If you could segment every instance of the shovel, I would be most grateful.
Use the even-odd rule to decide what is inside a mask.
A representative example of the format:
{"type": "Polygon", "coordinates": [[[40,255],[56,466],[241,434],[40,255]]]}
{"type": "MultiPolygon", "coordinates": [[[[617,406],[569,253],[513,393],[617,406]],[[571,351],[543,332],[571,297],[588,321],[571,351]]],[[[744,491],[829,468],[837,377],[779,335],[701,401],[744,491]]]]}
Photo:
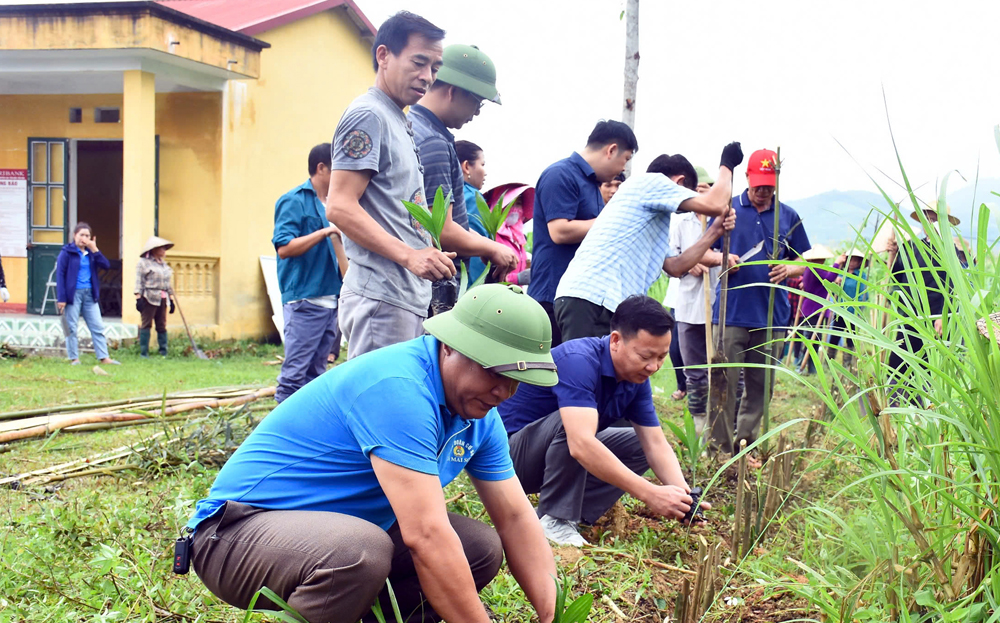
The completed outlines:
{"type": "Polygon", "coordinates": [[[196,344],[191,333],[179,301],[175,295],[172,295],[177,309],[179,312],[192,348],[198,358],[201,359],[208,360],[209,358],[196,344]]]}
{"type": "Polygon", "coordinates": [[[728,267],[730,248],[730,232],[726,231],[723,238],[722,271],[720,283],[719,316],[719,329],[716,348],[710,359],[709,404],[709,419],[713,442],[717,444],[724,444],[722,450],[733,453],[733,422],[727,417],[728,387],[727,368],[718,366],[728,363],[724,347],[724,336],[726,323],[728,278],[728,267]]]}

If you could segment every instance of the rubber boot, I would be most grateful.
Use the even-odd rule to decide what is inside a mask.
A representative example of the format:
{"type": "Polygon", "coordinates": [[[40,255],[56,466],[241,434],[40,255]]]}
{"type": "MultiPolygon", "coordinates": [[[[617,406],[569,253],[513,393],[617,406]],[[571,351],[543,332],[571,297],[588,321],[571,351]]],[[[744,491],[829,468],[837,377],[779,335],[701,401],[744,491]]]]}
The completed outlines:
{"type": "Polygon", "coordinates": [[[164,357],[168,356],[167,355],[167,331],[159,332],[158,330],[157,334],[159,350],[159,354],[164,357]]]}
{"type": "Polygon", "coordinates": [[[140,356],[144,358],[148,358],[149,352],[149,345],[151,334],[150,329],[139,329],[138,336],[140,348],[140,356]]]}

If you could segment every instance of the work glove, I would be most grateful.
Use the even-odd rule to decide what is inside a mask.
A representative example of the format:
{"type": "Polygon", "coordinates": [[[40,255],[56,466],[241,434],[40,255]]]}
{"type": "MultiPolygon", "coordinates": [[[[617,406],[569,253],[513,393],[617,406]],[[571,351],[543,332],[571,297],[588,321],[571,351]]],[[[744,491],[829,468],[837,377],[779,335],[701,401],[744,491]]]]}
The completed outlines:
{"type": "Polygon", "coordinates": [[[527,268],[515,274],[515,283],[518,285],[525,286],[530,284],[531,268],[527,268]]]}
{"type": "Polygon", "coordinates": [[[169,314],[173,314],[175,311],[175,304],[172,298],[170,299],[169,300],[169,314]]]}
{"type": "Polygon", "coordinates": [[[720,165],[729,168],[731,172],[735,172],[735,168],[740,165],[743,161],[744,156],[739,142],[732,142],[724,147],[722,154],[720,165]]]}
{"type": "Polygon", "coordinates": [[[145,308],[147,303],[144,297],[140,297],[136,299],[136,305],[135,305],[137,312],[141,313],[145,308]]]}
{"type": "Polygon", "coordinates": [[[10,296],[8,291],[6,287],[0,287],[0,299],[2,299],[2,302],[5,303],[9,301],[10,296]]]}

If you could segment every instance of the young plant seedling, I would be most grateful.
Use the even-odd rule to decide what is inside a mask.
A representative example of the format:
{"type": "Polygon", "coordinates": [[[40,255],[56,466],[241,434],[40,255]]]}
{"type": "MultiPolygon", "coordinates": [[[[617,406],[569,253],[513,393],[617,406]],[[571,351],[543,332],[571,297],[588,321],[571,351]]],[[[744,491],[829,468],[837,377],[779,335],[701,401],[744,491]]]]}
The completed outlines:
{"type": "Polygon", "coordinates": [[[447,217],[447,210],[452,201],[452,195],[444,196],[442,188],[439,186],[435,194],[434,200],[430,209],[417,203],[404,200],[402,202],[412,216],[430,235],[437,249],[442,251],[441,242],[441,236],[447,217]]]}
{"type": "Polygon", "coordinates": [[[553,623],[585,623],[592,607],[593,601],[593,595],[589,594],[584,594],[571,603],[568,607],[565,604],[569,591],[569,585],[568,578],[564,578],[561,586],[559,580],[553,577],[556,587],[556,600],[555,615],[553,619],[553,623]]]}

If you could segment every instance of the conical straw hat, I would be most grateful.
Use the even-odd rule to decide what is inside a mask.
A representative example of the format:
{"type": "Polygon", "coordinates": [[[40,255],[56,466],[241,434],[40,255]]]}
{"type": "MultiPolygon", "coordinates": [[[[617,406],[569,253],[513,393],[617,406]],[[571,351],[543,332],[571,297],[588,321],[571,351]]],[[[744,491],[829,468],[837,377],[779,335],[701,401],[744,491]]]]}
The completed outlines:
{"type": "MultiPolygon", "coordinates": [[[[932,212],[936,218],[938,212],[937,201],[926,204],[928,205],[922,209],[925,213],[932,212]]],[[[960,225],[960,219],[952,215],[950,207],[946,205],[946,214],[947,212],[949,222],[954,226],[960,225]]],[[[910,216],[913,220],[920,221],[920,219],[916,211],[913,211],[910,216]]]]}
{"type": "Polygon", "coordinates": [[[155,236],[151,236],[147,241],[139,255],[144,255],[155,248],[162,247],[166,247],[167,250],[171,248],[175,245],[171,241],[155,236]]]}
{"type": "Polygon", "coordinates": [[[829,248],[821,244],[817,244],[803,254],[802,257],[805,260],[823,260],[833,258],[834,254],[829,248]]]}
{"type": "Polygon", "coordinates": [[[849,258],[854,257],[858,257],[864,259],[866,255],[865,251],[856,247],[852,247],[845,255],[849,258]]]}
{"type": "Polygon", "coordinates": [[[989,338],[989,334],[988,325],[992,325],[993,332],[993,336],[1000,345],[1000,312],[990,314],[990,315],[977,321],[977,326],[980,333],[985,337],[989,338]]]}

